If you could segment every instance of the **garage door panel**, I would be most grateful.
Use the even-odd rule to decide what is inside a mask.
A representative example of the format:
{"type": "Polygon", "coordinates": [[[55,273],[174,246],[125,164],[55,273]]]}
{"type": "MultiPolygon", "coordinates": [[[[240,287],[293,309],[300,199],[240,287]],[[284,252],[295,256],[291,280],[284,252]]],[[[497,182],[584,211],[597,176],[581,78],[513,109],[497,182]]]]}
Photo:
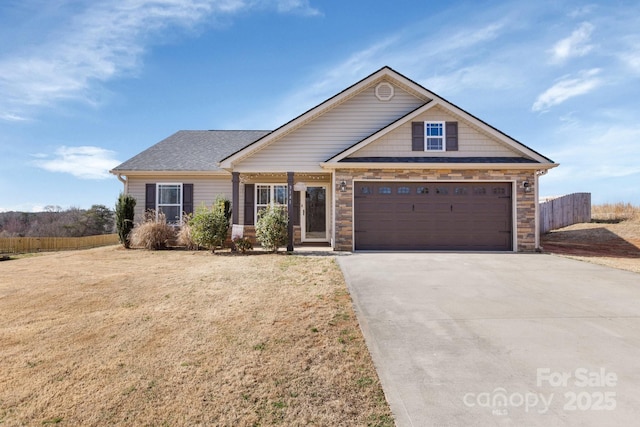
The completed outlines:
{"type": "Polygon", "coordinates": [[[354,202],[355,232],[355,250],[409,250],[512,250],[512,214],[511,183],[432,183],[375,182],[355,185],[356,190],[366,187],[367,195],[356,195],[354,202]]]}

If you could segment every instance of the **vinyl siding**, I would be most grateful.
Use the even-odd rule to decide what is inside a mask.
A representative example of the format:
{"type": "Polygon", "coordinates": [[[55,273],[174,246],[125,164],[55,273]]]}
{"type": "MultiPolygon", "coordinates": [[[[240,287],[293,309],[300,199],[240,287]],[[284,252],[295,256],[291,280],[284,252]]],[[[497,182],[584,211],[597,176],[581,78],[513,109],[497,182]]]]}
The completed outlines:
{"type": "Polygon", "coordinates": [[[354,153],[350,157],[390,157],[399,156],[416,157],[420,156],[433,157],[511,157],[516,156],[521,158],[521,154],[512,149],[456,116],[439,107],[435,107],[404,124],[354,153]],[[412,151],[412,143],[411,122],[418,121],[458,121],[458,151],[434,152],[412,151]]]}
{"type": "Polygon", "coordinates": [[[424,104],[422,100],[394,85],[395,96],[389,101],[379,101],[375,95],[376,82],[356,95],[327,112],[287,134],[235,165],[234,170],[242,172],[253,172],[270,171],[275,172],[298,171],[313,172],[322,170],[319,164],[377,131],[424,104]]]}
{"type": "Polygon", "coordinates": [[[224,196],[231,201],[232,191],[231,174],[227,177],[213,178],[193,178],[182,176],[173,176],[163,177],[159,179],[155,178],[129,178],[128,191],[137,201],[135,209],[135,222],[139,222],[143,220],[144,216],[145,198],[145,188],[146,184],[155,183],[190,183],[194,184],[194,211],[203,203],[209,207],[217,196],[224,196]]]}

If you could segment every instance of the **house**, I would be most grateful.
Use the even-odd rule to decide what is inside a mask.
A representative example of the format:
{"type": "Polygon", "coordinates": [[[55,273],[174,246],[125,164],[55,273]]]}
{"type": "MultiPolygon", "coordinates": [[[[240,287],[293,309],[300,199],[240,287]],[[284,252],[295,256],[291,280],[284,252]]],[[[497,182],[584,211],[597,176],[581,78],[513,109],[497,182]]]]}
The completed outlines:
{"type": "Polygon", "coordinates": [[[111,170],[124,184],[124,191],[137,199],[136,218],[141,218],[145,209],[161,210],[174,222],[203,202],[209,206],[217,195],[224,195],[232,201],[234,230],[240,229],[247,236],[254,236],[254,225],[261,209],[268,205],[279,204],[288,208],[290,234],[289,249],[302,242],[324,242],[336,250],[444,250],[467,251],[533,251],[539,247],[538,218],[538,178],[558,164],[392,69],[384,67],[273,131],[180,131],[111,170]]]}

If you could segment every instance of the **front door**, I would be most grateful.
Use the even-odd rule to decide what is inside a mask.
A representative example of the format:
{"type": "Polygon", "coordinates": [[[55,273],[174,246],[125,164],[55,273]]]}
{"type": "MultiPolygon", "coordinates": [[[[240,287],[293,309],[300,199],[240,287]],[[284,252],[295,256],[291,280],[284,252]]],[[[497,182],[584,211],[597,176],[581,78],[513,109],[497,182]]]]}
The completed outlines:
{"type": "Polygon", "coordinates": [[[327,241],[326,191],[326,186],[308,186],[306,192],[304,206],[302,210],[303,218],[302,237],[303,241],[327,241]]]}

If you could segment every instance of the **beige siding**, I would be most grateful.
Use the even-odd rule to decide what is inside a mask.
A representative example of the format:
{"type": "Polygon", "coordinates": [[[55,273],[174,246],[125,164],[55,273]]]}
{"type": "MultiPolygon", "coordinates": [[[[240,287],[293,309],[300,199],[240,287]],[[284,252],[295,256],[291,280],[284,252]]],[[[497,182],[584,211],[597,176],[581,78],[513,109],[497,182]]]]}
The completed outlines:
{"type": "Polygon", "coordinates": [[[146,184],[155,183],[181,183],[185,184],[190,183],[194,185],[194,209],[203,203],[209,207],[218,195],[224,196],[231,201],[232,191],[231,175],[223,177],[215,177],[207,178],[199,177],[195,178],[182,176],[171,176],[159,178],[129,178],[128,191],[137,201],[135,211],[135,222],[142,221],[145,205],[145,192],[146,184]]]}
{"type": "Polygon", "coordinates": [[[375,83],[373,85],[329,111],[288,134],[247,158],[241,161],[235,166],[235,170],[240,172],[281,171],[303,171],[308,172],[321,171],[319,164],[377,131],[424,104],[424,102],[400,88],[394,86],[395,96],[389,101],[379,101],[375,95],[375,83]]]}
{"type": "Polygon", "coordinates": [[[412,119],[412,121],[458,121],[459,151],[437,152],[412,151],[411,121],[406,123],[397,128],[348,157],[390,157],[396,156],[427,157],[472,157],[476,156],[483,157],[513,157],[522,155],[512,149],[456,116],[455,116],[438,106],[412,119]]]}

